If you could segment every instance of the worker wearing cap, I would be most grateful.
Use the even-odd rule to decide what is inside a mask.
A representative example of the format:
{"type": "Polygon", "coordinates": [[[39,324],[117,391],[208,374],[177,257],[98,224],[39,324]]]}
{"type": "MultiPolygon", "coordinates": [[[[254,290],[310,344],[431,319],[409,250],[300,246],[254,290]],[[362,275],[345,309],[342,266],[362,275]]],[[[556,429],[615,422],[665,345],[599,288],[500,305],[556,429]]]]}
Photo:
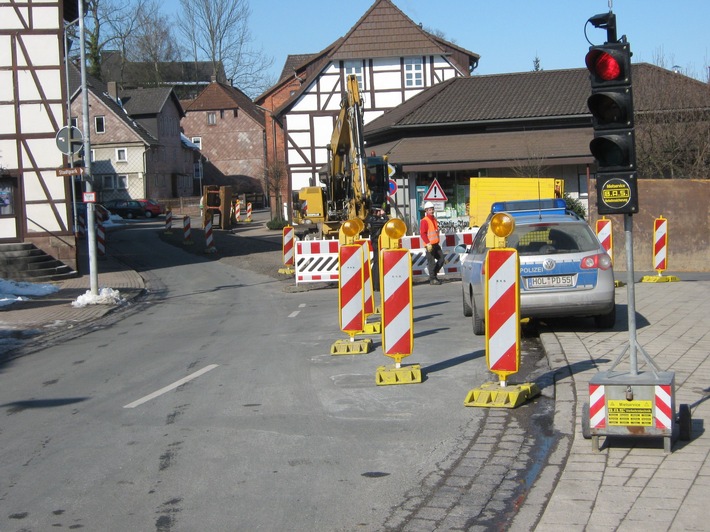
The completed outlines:
{"type": "Polygon", "coordinates": [[[434,215],[434,206],[432,202],[428,201],[423,204],[425,215],[420,222],[420,235],[427,252],[427,259],[429,274],[429,282],[433,285],[440,285],[441,283],[437,276],[438,273],[444,264],[444,255],[439,243],[440,241],[438,223],[434,215]]]}

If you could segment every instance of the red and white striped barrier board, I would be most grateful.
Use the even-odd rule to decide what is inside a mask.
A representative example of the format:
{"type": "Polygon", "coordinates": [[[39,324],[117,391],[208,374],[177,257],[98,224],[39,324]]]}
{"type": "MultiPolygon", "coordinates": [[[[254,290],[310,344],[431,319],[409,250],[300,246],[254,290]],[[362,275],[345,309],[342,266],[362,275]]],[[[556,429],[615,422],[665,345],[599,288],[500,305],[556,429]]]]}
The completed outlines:
{"type": "Polygon", "coordinates": [[[659,272],[667,270],[667,255],[668,233],[668,227],[667,220],[661,216],[654,220],[654,253],[653,268],[659,272]]]}
{"type": "Polygon", "coordinates": [[[604,385],[589,384],[590,407],[589,411],[590,421],[590,428],[595,429],[602,429],[606,427],[606,404],[605,389],[604,385]]]}
{"type": "Polygon", "coordinates": [[[338,269],[338,260],[339,242],[336,240],[323,240],[321,241],[297,241],[295,248],[295,275],[296,283],[338,281],[339,276],[338,269]]]}
{"type": "Polygon", "coordinates": [[[342,331],[353,335],[363,331],[365,322],[364,305],[364,275],[363,271],[364,263],[363,245],[355,244],[342,246],[339,251],[340,270],[339,281],[339,293],[340,327],[342,331]]]}
{"type": "Polygon", "coordinates": [[[664,430],[671,430],[672,428],[673,411],[672,396],[672,385],[655,385],[655,424],[656,428],[664,430]]]}
{"type": "Polygon", "coordinates": [[[207,222],[205,227],[206,249],[209,252],[216,251],[213,240],[213,231],[212,222],[210,218],[207,222]]]}
{"type": "Polygon", "coordinates": [[[165,228],[164,232],[167,233],[171,233],[172,231],[172,225],[173,215],[171,210],[167,210],[165,216],[165,228]]]}
{"type": "Polygon", "coordinates": [[[604,217],[604,218],[597,220],[596,225],[596,234],[602,246],[613,261],[613,249],[612,226],[611,220],[604,217]]]}
{"type": "Polygon", "coordinates": [[[103,221],[103,217],[97,213],[96,220],[96,230],[97,250],[99,255],[106,255],[105,238],[105,231],[103,221]]]}
{"type": "Polygon", "coordinates": [[[83,215],[78,215],[77,220],[78,227],[76,229],[77,233],[78,231],[78,236],[81,238],[85,236],[87,231],[86,228],[86,222],[83,215]]]}
{"type": "Polygon", "coordinates": [[[519,303],[519,267],[517,250],[509,248],[492,249],[487,253],[485,266],[486,278],[486,302],[485,315],[486,337],[486,358],[490,371],[500,376],[502,382],[506,380],[506,376],[519,371],[520,350],[519,303]]]}
{"type": "MultiPolygon", "coordinates": [[[[460,233],[442,235],[442,239],[440,243],[445,259],[445,263],[442,271],[446,274],[461,273],[460,267],[461,263],[459,254],[454,251],[455,246],[462,244],[471,246],[477,230],[460,233]]],[[[413,276],[428,276],[428,269],[425,246],[419,236],[406,236],[401,238],[401,248],[410,250],[412,259],[412,272],[413,276]]]]}
{"type": "Polygon", "coordinates": [[[382,316],[383,322],[382,337],[383,353],[396,359],[412,354],[413,348],[413,331],[412,264],[408,250],[404,249],[382,250],[382,316]]]}
{"type": "MultiPolygon", "coordinates": [[[[365,300],[364,307],[365,315],[368,316],[374,313],[375,309],[373,288],[372,271],[372,265],[370,260],[365,260],[363,274],[364,272],[364,296],[365,300]]],[[[372,249],[372,244],[370,240],[362,240],[355,243],[362,245],[364,257],[368,258],[372,257],[373,250],[372,249]]]]}
{"type": "Polygon", "coordinates": [[[282,239],[283,261],[284,266],[294,266],[294,237],[295,235],[293,226],[285,226],[282,231],[282,239]]]}
{"type": "Polygon", "coordinates": [[[235,218],[236,222],[240,222],[241,210],[241,206],[240,202],[237,202],[235,205],[235,218]]]}
{"type": "Polygon", "coordinates": [[[251,222],[252,220],[252,203],[248,201],[246,210],[247,214],[246,219],[247,222],[251,222]]]}

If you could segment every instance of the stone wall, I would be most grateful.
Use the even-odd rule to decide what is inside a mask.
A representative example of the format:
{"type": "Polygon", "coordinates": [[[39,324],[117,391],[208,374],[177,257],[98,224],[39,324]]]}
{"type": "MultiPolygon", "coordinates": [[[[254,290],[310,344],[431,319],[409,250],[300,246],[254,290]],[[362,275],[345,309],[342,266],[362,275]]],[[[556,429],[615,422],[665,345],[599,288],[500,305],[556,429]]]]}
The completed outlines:
{"type": "MultiPolygon", "coordinates": [[[[639,197],[639,213],[631,217],[631,234],[633,243],[634,271],[643,272],[653,272],[653,228],[654,220],[661,216],[668,219],[668,267],[666,274],[671,275],[675,272],[710,272],[710,180],[690,180],[642,179],[638,181],[639,197]]],[[[626,237],[623,215],[607,215],[612,221],[614,266],[617,271],[627,271],[625,247],[626,237]]],[[[595,229],[596,220],[600,218],[596,211],[596,182],[592,179],[590,183],[590,191],[589,200],[590,210],[588,218],[591,227],[595,229]]]]}

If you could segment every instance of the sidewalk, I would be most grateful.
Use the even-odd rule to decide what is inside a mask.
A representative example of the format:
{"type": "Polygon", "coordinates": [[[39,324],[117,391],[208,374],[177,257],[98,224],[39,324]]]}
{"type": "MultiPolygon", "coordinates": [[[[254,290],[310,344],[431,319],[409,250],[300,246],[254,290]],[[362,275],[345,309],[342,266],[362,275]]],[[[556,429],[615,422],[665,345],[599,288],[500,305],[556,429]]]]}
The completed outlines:
{"type": "MultiPolygon", "coordinates": [[[[26,338],[41,335],[62,333],[74,328],[81,324],[90,323],[121,307],[142,293],[145,287],[143,280],[138,273],[126,266],[110,255],[97,258],[98,288],[111,288],[118,291],[125,302],[118,305],[97,304],[76,308],[71,305],[80,296],[89,291],[91,286],[88,263],[88,258],[85,253],[80,253],[79,259],[81,276],[58,282],[59,291],[43,297],[15,303],[7,307],[0,308],[0,328],[18,331],[26,338]]],[[[85,241],[81,243],[85,248],[85,241]]]]}
{"type": "MultiPolygon", "coordinates": [[[[675,441],[671,455],[663,452],[663,438],[600,438],[601,453],[593,452],[591,440],[583,439],[580,421],[583,403],[589,402],[588,382],[596,372],[608,370],[629,343],[627,320],[627,286],[617,288],[618,313],[616,330],[607,332],[576,332],[572,330],[541,334],[541,338],[551,367],[555,374],[555,429],[564,434],[559,447],[555,450],[516,517],[512,530],[530,530],[531,523],[543,512],[536,529],[546,531],[667,531],[698,531],[710,529],[704,510],[710,494],[710,437],[705,432],[704,421],[710,415],[710,280],[693,280],[693,275],[680,273],[680,282],[658,283],[638,283],[634,284],[638,343],[663,371],[675,371],[675,392],[676,414],[680,404],[689,404],[692,414],[692,435],[690,441],[675,441]]],[[[628,352],[614,371],[629,371],[628,352]]],[[[638,370],[645,373],[648,369],[639,350],[638,370]]]]}

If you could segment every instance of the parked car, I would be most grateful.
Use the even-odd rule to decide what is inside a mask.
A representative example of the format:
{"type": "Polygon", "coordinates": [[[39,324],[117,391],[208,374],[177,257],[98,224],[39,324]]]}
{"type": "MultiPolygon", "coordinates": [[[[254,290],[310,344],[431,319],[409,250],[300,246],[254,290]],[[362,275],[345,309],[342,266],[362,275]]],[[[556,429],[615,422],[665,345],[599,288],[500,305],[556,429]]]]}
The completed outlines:
{"type": "Polygon", "coordinates": [[[492,213],[481,227],[469,249],[458,245],[456,251],[466,254],[462,261],[462,291],[464,316],[472,316],[474,335],[485,335],[485,261],[487,252],[494,244],[495,237],[489,227],[494,212],[508,212],[516,223],[512,233],[507,238],[504,246],[517,249],[520,263],[520,318],[593,317],[598,328],[612,328],[616,320],[615,284],[611,259],[588,224],[571,211],[566,211],[564,199],[495,203],[492,208],[492,213]]]}
{"type": "MultiPolygon", "coordinates": [[[[81,202],[77,202],[72,205],[76,211],[77,215],[83,217],[84,221],[86,220],[87,204],[81,202]]],[[[95,212],[97,216],[99,215],[103,217],[103,219],[109,219],[110,213],[102,204],[95,203],[95,212]]]]}
{"type": "Polygon", "coordinates": [[[115,200],[109,200],[102,205],[109,211],[124,218],[132,219],[144,216],[144,210],[140,203],[134,200],[122,200],[119,199],[115,200]]]}
{"type": "Polygon", "coordinates": [[[165,214],[166,210],[164,206],[155,200],[151,199],[137,199],[136,201],[141,204],[144,210],[144,214],[147,218],[156,217],[165,214]]]}

